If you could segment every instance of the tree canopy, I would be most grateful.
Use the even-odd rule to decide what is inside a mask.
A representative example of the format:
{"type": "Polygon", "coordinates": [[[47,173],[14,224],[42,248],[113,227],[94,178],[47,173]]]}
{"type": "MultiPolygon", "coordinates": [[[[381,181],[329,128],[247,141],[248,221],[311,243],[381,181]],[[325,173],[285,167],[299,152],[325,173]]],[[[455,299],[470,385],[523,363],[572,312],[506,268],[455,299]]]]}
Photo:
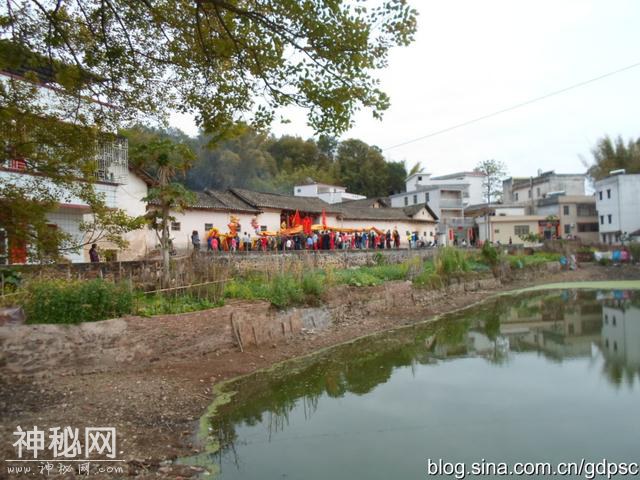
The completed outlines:
{"type": "MultiPolygon", "coordinates": [[[[295,105],[307,108],[309,124],[317,131],[342,132],[351,125],[353,113],[363,107],[370,108],[374,116],[380,116],[389,104],[389,99],[379,88],[374,72],[386,66],[390,48],[411,43],[416,29],[416,12],[403,0],[360,1],[236,0],[73,0],[8,0],[0,5],[0,37],[37,58],[37,68],[30,69],[40,80],[52,81],[67,93],[117,105],[117,117],[164,116],[171,110],[195,113],[200,126],[210,133],[220,133],[233,124],[240,114],[249,114],[254,122],[264,125],[269,122],[279,107],[295,105]]],[[[108,107],[101,110],[103,121],[113,113],[108,107]]]]}
{"type": "Polygon", "coordinates": [[[593,162],[588,168],[587,173],[592,180],[598,180],[607,177],[610,171],[620,169],[625,169],[627,173],[640,173],[640,137],[636,139],[631,138],[625,143],[624,139],[620,136],[613,140],[609,136],[605,136],[599,140],[592,150],[593,162]]]}

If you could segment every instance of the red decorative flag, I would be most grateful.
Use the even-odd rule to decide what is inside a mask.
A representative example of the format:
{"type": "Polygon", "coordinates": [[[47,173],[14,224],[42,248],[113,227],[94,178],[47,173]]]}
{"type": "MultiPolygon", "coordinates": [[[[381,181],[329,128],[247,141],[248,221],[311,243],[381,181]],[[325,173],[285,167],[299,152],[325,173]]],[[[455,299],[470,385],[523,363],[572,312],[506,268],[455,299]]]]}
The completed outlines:
{"type": "Polygon", "coordinates": [[[299,212],[297,209],[296,211],[292,221],[292,225],[290,226],[295,227],[299,226],[302,224],[299,212]]]}

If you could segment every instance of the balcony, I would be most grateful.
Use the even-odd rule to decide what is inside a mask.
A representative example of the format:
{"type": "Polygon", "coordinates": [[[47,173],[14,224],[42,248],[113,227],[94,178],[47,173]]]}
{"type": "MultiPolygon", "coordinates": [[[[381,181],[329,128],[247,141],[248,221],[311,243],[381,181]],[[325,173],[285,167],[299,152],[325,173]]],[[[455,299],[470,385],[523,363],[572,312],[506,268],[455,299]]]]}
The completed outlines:
{"type": "Polygon", "coordinates": [[[439,202],[439,208],[442,209],[461,209],[463,208],[463,204],[462,199],[441,198],[439,202]]]}

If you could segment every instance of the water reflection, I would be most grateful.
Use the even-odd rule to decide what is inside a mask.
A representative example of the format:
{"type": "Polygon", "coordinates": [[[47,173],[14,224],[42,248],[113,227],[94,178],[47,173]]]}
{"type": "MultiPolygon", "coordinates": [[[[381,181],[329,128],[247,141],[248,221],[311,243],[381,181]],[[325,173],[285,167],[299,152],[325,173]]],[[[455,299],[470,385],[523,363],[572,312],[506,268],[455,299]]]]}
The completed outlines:
{"type": "MultiPolygon", "coordinates": [[[[559,291],[527,294],[515,297],[502,297],[475,308],[462,311],[434,323],[410,327],[361,340],[294,363],[288,363],[272,372],[256,374],[234,383],[231,388],[237,392],[230,403],[222,406],[211,422],[212,431],[218,436],[221,447],[218,462],[234,463],[241,470],[237,446],[251,444],[252,427],[260,425],[266,428],[266,442],[273,442],[276,435],[292,424],[312,423],[323,400],[325,413],[339,407],[326,405],[329,399],[348,399],[350,404],[373,402],[379,389],[389,382],[397,389],[409,388],[398,380],[406,372],[423,382],[425,375],[435,382],[449,381],[447,377],[435,375],[436,369],[426,370],[424,366],[453,365],[475,359],[470,365],[480,375],[496,375],[496,368],[518,378],[523,374],[542,381],[549,374],[545,369],[570,365],[571,373],[580,365],[596,365],[596,375],[604,375],[610,388],[618,389],[625,385],[633,389],[640,380],[640,295],[627,292],[559,291]],[[541,358],[547,363],[523,366],[533,358],[541,358]],[[492,366],[490,372],[480,367],[476,360],[492,366]]],[[[430,383],[427,389],[408,390],[409,395],[428,398],[434,387],[430,383]]],[[[464,390],[475,372],[469,371],[470,377],[453,384],[464,395],[475,394],[464,390]]],[[[594,374],[580,370],[577,384],[586,382],[594,374]]],[[[430,409],[430,403],[425,400],[419,408],[430,409]]],[[[407,399],[407,412],[412,407],[407,399]]],[[[494,387],[509,386],[509,382],[494,387]]],[[[396,408],[387,413],[396,414],[396,408]]],[[[353,421],[347,416],[343,421],[353,421]]]]}

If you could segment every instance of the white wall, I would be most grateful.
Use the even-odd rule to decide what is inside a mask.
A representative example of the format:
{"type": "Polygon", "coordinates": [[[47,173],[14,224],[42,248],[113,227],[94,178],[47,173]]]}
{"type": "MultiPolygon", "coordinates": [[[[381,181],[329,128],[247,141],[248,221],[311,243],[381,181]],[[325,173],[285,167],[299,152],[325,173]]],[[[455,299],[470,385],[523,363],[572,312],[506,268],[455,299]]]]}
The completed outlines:
{"type": "Polygon", "coordinates": [[[620,231],[630,233],[640,228],[640,174],[632,175],[615,175],[596,182],[596,206],[600,233],[607,234],[620,231]],[[607,195],[607,190],[611,190],[611,199],[607,195]],[[609,214],[613,218],[610,224],[608,220],[609,214]],[[601,216],[604,216],[604,223],[601,223],[601,216]],[[602,200],[599,198],[602,192],[602,200]]]}

